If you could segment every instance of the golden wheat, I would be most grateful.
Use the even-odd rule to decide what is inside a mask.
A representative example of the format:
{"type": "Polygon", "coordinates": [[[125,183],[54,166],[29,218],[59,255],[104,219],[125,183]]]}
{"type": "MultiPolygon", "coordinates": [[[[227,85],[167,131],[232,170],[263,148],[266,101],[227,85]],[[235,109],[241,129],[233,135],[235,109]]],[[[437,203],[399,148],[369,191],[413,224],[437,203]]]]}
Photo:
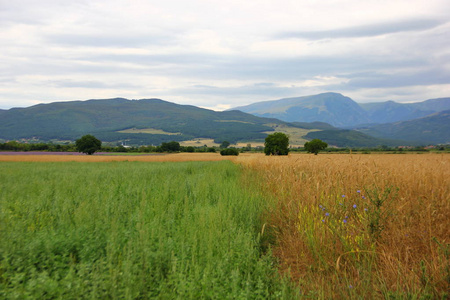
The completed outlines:
{"type": "Polygon", "coordinates": [[[449,219],[450,215],[450,154],[417,154],[397,155],[393,154],[351,155],[324,154],[312,155],[299,154],[286,157],[272,157],[256,156],[238,159],[241,163],[258,170],[265,179],[261,187],[276,196],[279,202],[278,209],[271,213],[272,224],[278,235],[278,244],[274,253],[281,259],[283,270],[289,270],[300,282],[309,282],[309,288],[325,288],[325,296],[336,296],[337,290],[349,282],[342,283],[340,266],[360,263],[364,255],[373,274],[367,274],[360,270],[346,268],[346,277],[353,272],[352,284],[357,285],[371,277],[371,285],[378,281],[378,286],[364,286],[374,290],[373,294],[364,294],[375,298],[382,289],[403,293],[441,295],[448,289],[449,271],[448,257],[450,237],[449,219]],[[375,241],[369,239],[368,231],[357,228],[367,219],[359,205],[366,205],[368,200],[357,196],[367,192],[380,196],[391,187],[392,201],[379,209],[383,224],[371,226],[383,234],[375,241]],[[337,239],[342,224],[329,222],[326,227],[321,222],[326,222],[320,207],[342,205],[341,196],[360,210],[354,216],[353,227],[337,239]],[[398,195],[393,196],[398,188],[398,195]]]}

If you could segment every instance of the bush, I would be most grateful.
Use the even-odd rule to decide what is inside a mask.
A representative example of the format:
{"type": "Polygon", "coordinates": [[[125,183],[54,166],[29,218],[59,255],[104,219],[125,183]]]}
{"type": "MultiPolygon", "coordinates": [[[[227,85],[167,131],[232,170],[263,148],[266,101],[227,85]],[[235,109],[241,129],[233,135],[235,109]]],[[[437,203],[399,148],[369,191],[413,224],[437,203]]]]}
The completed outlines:
{"type": "Polygon", "coordinates": [[[237,156],[239,155],[239,151],[237,149],[233,148],[227,148],[222,150],[221,149],[220,154],[223,156],[229,155],[233,155],[237,156]]]}

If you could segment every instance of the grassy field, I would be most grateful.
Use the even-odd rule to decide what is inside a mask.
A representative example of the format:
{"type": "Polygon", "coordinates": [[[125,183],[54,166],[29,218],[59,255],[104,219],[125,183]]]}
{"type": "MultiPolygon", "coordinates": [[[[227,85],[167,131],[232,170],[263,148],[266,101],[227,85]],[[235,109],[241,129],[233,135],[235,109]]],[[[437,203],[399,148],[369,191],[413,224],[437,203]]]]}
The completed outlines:
{"type": "Polygon", "coordinates": [[[84,156],[67,157],[67,163],[59,156],[0,157],[0,234],[0,298],[124,298],[227,298],[400,299],[447,299],[450,282],[450,156],[446,154],[357,154],[296,154],[283,157],[267,157],[261,154],[245,154],[231,158],[213,154],[177,154],[171,155],[124,157],[84,156]],[[36,162],[13,162],[24,159],[36,162]],[[225,159],[233,161],[203,162],[225,159]],[[290,278],[290,283],[281,278],[290,278]]]}
{"type": "Polygon", "coordinates": [[[292,298],[294,292],[286,281],[280,279],[261,233],[264,227],[262,216],[270,203],[258,190],[251,189],[253,176],[242,177],[241,167],[224,160],[220,162],[143,163],[139,162],[83,163],[76,162],[54,163],[4,162],[0,164],[0,299],[78,299],[82,298],[101,299],[145,299],[149,298],[168,299],[240,299],[292,298]]]}

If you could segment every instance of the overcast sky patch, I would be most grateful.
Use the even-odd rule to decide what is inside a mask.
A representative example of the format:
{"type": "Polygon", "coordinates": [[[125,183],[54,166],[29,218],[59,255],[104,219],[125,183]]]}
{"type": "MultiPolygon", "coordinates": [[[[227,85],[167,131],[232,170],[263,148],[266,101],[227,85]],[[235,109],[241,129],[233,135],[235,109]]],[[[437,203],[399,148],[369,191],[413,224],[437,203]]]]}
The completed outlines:
{"type": "Polygon", "coordinates": [[[57,101],[122,97],[135,99],[156,98],[178,103],[219,109],[279,98],[304,96],[324,92],[340,92],[359,102],[394,100],[399,101],[423,100],[450,96],[450,4],[448,0],[370,0],[276,1],[200,0],[132,1],[118,0],[114,2],[103,0],[53,1],[16,0],[0,2],[0,109],[57,101]]]}

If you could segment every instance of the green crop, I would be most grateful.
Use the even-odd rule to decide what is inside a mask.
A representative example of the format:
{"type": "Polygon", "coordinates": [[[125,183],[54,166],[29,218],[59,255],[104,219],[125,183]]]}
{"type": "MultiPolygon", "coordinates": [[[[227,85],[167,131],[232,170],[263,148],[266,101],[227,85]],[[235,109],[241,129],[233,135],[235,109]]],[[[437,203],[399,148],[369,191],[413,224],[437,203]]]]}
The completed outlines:
{"type": "Polygon", "coordinates": [[[33,298],[38,299],[118,299],[149,299],[244,299],[293,298],[294,292],[287,280],[279,277],[270,251],[262,251],[261,233],[264,223],[262,216],[270,204],[270,200],[251,188],[251,182],[244,186],[241,180],[241,167],[227,162],[152,163],[130,162],[95,163],[0,163],[0,298],[13,299],[33,298]]]}

